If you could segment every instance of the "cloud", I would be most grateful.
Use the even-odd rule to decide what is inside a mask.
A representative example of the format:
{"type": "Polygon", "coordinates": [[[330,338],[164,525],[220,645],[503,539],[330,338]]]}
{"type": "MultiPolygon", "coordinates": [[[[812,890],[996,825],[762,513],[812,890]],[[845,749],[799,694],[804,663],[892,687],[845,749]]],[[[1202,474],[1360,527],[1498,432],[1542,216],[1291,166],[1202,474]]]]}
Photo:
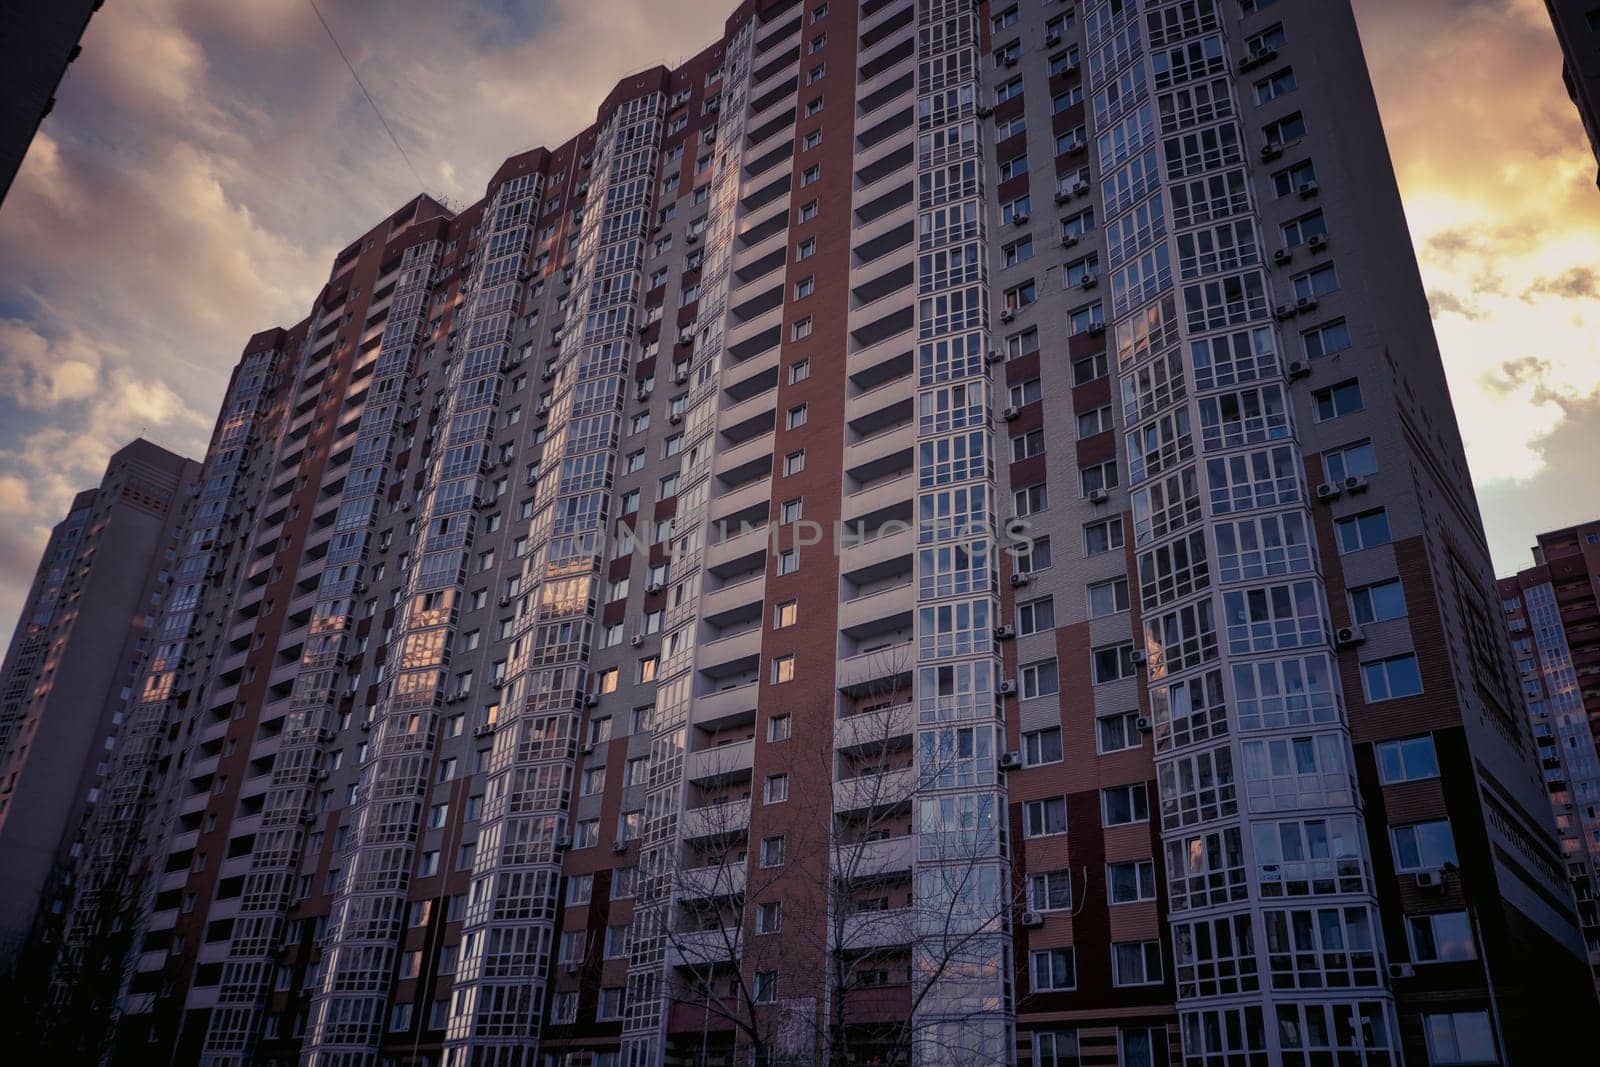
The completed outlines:
{"type": "Polygon", "coordinates": [[[1529,550],[1537,533],[1595,519],[1596,502],[1600,500],[1600,465],[1593,461],[1596,442],[1600,440],[1600,390],[1587,396],[1572,398],[1550,397],[1556,416],[1546,431],[1535,436],[1530,446],[1540,462],[1523,477],[1487,480],[1478,486],[1479,501],[1498,573],[1505,575],[1533,564],[1529,550]]]}
{"type": "Polygon", "coordinates": [[[1453,313],[1471,320],[1483,318],[1483,313],[1451,292],[1440,290],[1428,292],[1427,297],[1435,320],[1442,314],[1453,313]]]}
{"type": "Polygon", "coordinates": [[[1591,299],[1600,298],[1600,276],[1594,269],[1584,266],[1573,266],[1554,278],[1539,278],[1523,292],[1522,299],[1532,304],[1540,294],[1566,299],[1591,299]]]}

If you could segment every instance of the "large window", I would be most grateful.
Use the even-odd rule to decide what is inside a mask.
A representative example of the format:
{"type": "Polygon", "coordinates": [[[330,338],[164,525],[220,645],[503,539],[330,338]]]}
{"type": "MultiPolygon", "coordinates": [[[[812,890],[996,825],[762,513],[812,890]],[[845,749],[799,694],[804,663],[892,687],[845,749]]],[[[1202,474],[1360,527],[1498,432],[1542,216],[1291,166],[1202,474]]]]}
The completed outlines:
{"type": "Polygon", "coordinates": [[[1032,987],[1036,992],[1073,990],[1076,986],[1075,953],[1071,947],[1031,952],[1030,971],[1032,975],[1032,987]]]}
{"type": "Polygon", "coordinates": [[[1468,913],[1463,911],[1406,916],[1406,923],[1412,961],[1419,964],[1472,960],[1477,958],[1474,935],[1468,913]]]}
{"type": "Polygon", "coordinates": [[[1451,827],[1448,820],[1436,820],[1392,827],[1391,832],[1396,869],[1401,873],[1421,871],[1456,863],[1456,854],[1451,827]]]}
{"type": "Polygon", "coordinates": [[[1023,809],[1025,837],[1035,837],[1066,833],[1067,827],[1065,797],[1054,797],[1026,802],[1023,809]]]}
{"type": "Polygon", "coordinates": [[[1113,977],[1115,986],[1147,985],[1161,983],[1163,974],[1160,940],[1113,943],[1113,977]]]}
{"type": "Polygon", "coordinates": [[[1428,1014],[1423,1016],[1430,1064],[1439,1065],[1496,1064],[1500,1062],[1487,1011],[1428,1014]]]}
{"type": "Polygon", "coordinates": [[[1439,767],[1432,734],[1378,743],[1375,747],[1380,778],[1384,785],[1433,778],[1439,777],[1439,767]]]}
{"type": "Polygon", "coordinates": [[[1414,654],[1405,654],[1361,664],[1361,669],[1367,700],[1371,702],[1413,696],[1423,692],[1417,658],[1414,654]]]}
{"type": "Polygon", "coordinates": [[[1066,910],[1072,908],[1072,876],[1070,870],[1062,869],[1031,875],[1029,881],[1029,906],[1031,910],[1042,912],[1047,911],[1066,910]]]}
{"type": "Polygon", "coordinates": [[[1137,860],[1108,864],[1107,871],[1108,897],[1111,904],[1131,903],[1156,899],[1157,891],[1153,860],[1137,860]]]}
{"type": "Polygon", "coordinates": [[[1110,827],[1148,821],[1149,815],[1147,792],[1145,783],[1108,788],[1101,791],[1102,801],[1102,825],[1110,827]]]}

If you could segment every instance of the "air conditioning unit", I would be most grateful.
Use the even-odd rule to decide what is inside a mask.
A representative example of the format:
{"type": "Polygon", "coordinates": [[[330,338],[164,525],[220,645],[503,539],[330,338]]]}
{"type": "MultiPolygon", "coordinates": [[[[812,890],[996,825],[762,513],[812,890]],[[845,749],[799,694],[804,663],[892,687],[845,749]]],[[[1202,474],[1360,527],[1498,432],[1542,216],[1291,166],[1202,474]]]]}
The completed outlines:
{"type": "Polygon", "coordinates": [[[1141,648],[1135,648],[1130,655],[1131,662],[1136,665],[1142,665],[1146,663],[1148,659],[1148,654],[1146,650],[1141,648]]]}
{"type": "Polygon", "coordinates": [[[585,757],[592,755],[594,751],[594,746],[591,744],[586,744],[580,748],[580,755],[587,756],[585,757]]]}
{"type": "Polygon", "coordinates": [[[513,599],[508,595],[501,595],[498,599],[498,605],[503,608],[509,606],[513,599]]]}
{"type": "Polygon", "coordinates": [[[1264,161],[1272,161],[1281,157],[1283,153],[1283,147],[1275,143],[1266,143],[1260,151],[1260,158],[1264,161]]]}
{"type": "Polygon", "coordinates": [[[1312,366],[1308,361],[1302,360],[1289,360],[1287,367],[1287,374],[1292,379],[1296,379],[1308,376],[1312,373],[1312,366]]]}
{"type": "Polygon", "coordinates": [[[1012,224],[1019,226],[1026,225],[1030,220],[1030,216],[1028,212],[1015,212],[1012,217],[1012,224]]]}
{"type": "Polygon", "coordinates": [[[686,365],[675,370],[673,376],[673,380],[675,384],[687,384],[691,373],[686,365]]]}
{"type": "Polygon", "coordinates": [[[698,242],[700,234],[691,230],[686,233],[685,238],[685,243],[692,245],[698,242]]]}
{"type": "Polygon", "coordinates": [[[545,402],[541,402],[536,408],[536,414],[541,417],[547,416],[551,408],[551,404],[547,401],[545,402]]]}
{"type": "Polygon", "coordinates": [[[554,847],[558,851],[562,851],[569,850],[572,846],[572,842],[570,837],[563,837],[557,840],[554,847]]]}
{"type": "Polygon", "coordinates": [[[1080,243],[1080,236],[1073,234],[1065,234],[1060,239],[1060,246],[1063,248],[1071,248],[1080,243]]]}
{"type": "Polygon", "coordinates": [[[593,693],[589,693],[584,695],[584,707],[593,707],[597,705],[599,701],[598,695],[593,693]]]}
{"type": "Polygon", "coordinates": [[[1366,477],[1361,475],[1352,475],[1345,478],[1343,484],[1344,490],[1348,493],[1355,494],[1363,492],[1368,488],[1368,481],[1366,477]]]}
{"type": "Polygon", "coordinates": [[[1025,927],[1039,927],[1043,925],[1043,917],[1040,913],[1029,910],[1022,912],[1020,920],[1021,924],[1025,927]]]}
{"type": "Polygon", "coordinates": [[[1413,964],[1401,962],[1392,962],[1387,965],[1389,977],[1394,980],[1407,979],[1414,977],[1415,971],[1413,964]]]}
{"type": "Polygon", "coordinates": [[[1094,504],[1101,504],[1106,503],[1109,499],[1109,491],[1104,488],[1098,488],[1090,491],[1088,495],[1089,501],[1094,504]]]}
{"type": "Polygon", "coordinates": [[[1015,626],[1004,624],[994,628],[994,635],[997,640],[1008,640],[1017,637],[1015,626]]]}
{"type": "Polygon", "coordinates": [[[1061,42],[1061,36],[1059,32],[1052,30],[1045,35],[1044,41],[1047,46],[1053,47],[1061,42]]]}
{"type": "Polygon", "coordinates": [[[537,485],[539,478],[538,472],[531,472],[526,475],[525,484],[529,487],[533,487],[537,485]]]}
{"type": "Polygon", "coordinates": [[[1087,273],[1080,282],[1080,288],[1084,290],[1090,290],[1096,288],[1099,283],[1098,275],[1094,273],[1087,273]]]}
{"type": "Polygon", "coordinates": [[[1012,587],[1017,588],[1023,587],[1029,584],[1031,577],[1027,571],[1019,571],[1012,574],[1009,580],[1012,587]]]}
{"type": "Polygon", "coordinates": [[[703,143],[715,143],[717,136],[717,129],[713,127],[705,131],[702,136],[703,143]]]}
{"type": "Polygon", "coordinates": [[[541,373],[541,380],[546,381],[552,381],[556,376],[556,370],[552,367],[548,367],[543,371],[541,373]]]}
{"type": "Polygon", "coordinates": [[[1007,308],[1002,310],[999,317],[1001,322],[1008,323],[1014,320],[1015,314],[1015,309],[1007,308]]]}
{"type": "Polygon", "coordinates": [[[316,813],[309,811],[301,813],[300,820],[304,825],[315,825],[317,818],[316,813]]]}
{"type": "Polygon", "coordinates": [[[1298,312],[1296,305],[1287,303],[1276,305],[1274,312],[1276,318],[1280,321],[1286,320],[1294,317],[1298,312]]]}
{"type": "Polygon", "coordinates": [[[647,402],[650,397],[650,393],[648,389],[641,385],[636,392],[636,399],[641,402],[647,402]]]}
{"type": "Polygon", "coordinates": [[[1069,187],[1069,191],[1074,195],[1086,195],[1090,190],[1090,183],[1081,177],[1074,180],[1069,187]]]}
{"type": "Polygon", "coordinates": [[[1016,692],[1016,683],[1010,680],[1002,680],[997,687],[1000,695],[1005,696],[1014,695],[1016,692]]]}
{"type": "Polygon", "coordinates": [[[664,591],[664,585],[660,582],[652,582],[646,585],[645,589],[646,595],[658,595],[664,591]]]}
{"type": "Polygon", "coordinates": [[[1298,298],[1296,305],[1297,311],[1301,313],[1309,313],[1315,310],[1319,306],[1319,302],[1317,298],[1313,296],[1307,296],[1298,298]]]}
{"type": "Polygon", "coordinates": [[[1073,194],[1065,189],[1058,189],[1054,195],[1054,199],[1057,204],[1063,204],[1067,202],[1071,199],[1073,194]]]}
{"type": "Polygon", "coordinates": [[[1279,248],[1274,251],[1272,259],[1275,265],[1283,265],[1291,262],[1293,256],[1292,251],[1288,248],[1279,248]]]}
{"type": "Polygon", "coordinates": [[[1104,334],[1106,330],[1106,324],[1102,321],[1095,321],[1090,323],[1085,332],[1092,336],[1099,336],[1104,334]]]}
{"type": "Polygon", "coordinates": [[[681,412],[671,412],[668,416],[669,423],[674,425],[681,424],[684,417],[681,412]]]}
{"type": "Polygon", "coordinates": [[[326,769],[320,769],[315,772],[315,781],[326,781],[329,776],[329,771],[326,769]]]}
{"type": "Polygon", "coordinates": [[[1329,239],[1327,235],[1323,234],[1318,234],[1310,236],[1306,243],[1307,247],[1313,251],[1321,251],[1326,249],[1329,244],[1329,239]]]}
{"type": "Polygon", "coordinates": [[[1001,754],[998,763],[999,768],[1003,770],[1012,770],[1021,769],[1023,765],[1022,758],[1020,752],[1014,751],[1009,751],[1001,754]]]}
{"type": "Polygon", "coordinates": [[[1335,499],[1341,494],[1342,490],[1340,486],[1329,483],[1319,483],[1315,490],[1315,495],[1319,501],[1327,502],[1335,499]]]}
{"type": "Polygon", "coordinates": [[[678,338],[678,344],[683,346],[692,345],[694,342],[694,335],[693,331],[682,331],[678,338]]]}
{"type": "Polygon", "coordinates": [[[1312,180],[1300,185],[1298,189],[1299,194],[1302,199],[1308,199],[1316,197],[1320,191],[1320,187],[1318,181],[1312,180]]]}
{"type": "Polygon", "coordinates": [[[993,107],[986,105],[978,105],[975,110],[976,114],[979,118],[986,118],[991,116],[994,110],[993,107]]]}
{"type": "Polygon", "coordinates": [[[1360,626],[1339,627],[1335,634],[1335,643],[1337,647],[1344,648],[1356,646],[1365,642],[1365,636],[1360,626]]]}
{"type": "Polygon", "coordinates": [[[1137,716],[1135,722],[1136,730],[1141,733],[1151,733],[1153,730],[1153,724],[1151,719],[1147,716],[1137,716]]]}
{"type": "Polygon", "coordinates": [[[635,634],[630,637],[630,643],[632,647],[641,647],[644,642],[644,638],[643,634],[635,634]]]}
{"type": "Polygon", "coordinates": [[[1440,868],[1429,868],[1415,872],[1415,880],[1417,888],[1425,892],[1436,893],[1442,891],[1444,886],[1444,871],[1440,868]]]}
{"type": "Polygon", "coordinates": [[[370,732],[375,727],[376,723],[374,719],[366,719],[359,725],[363,732],[370,732]]]}
{"type": "Polygon", "coordinates": [[[1068,77],[1078,74],[1081,68],[1081,64],[1077,63],[1072,63],[1063,67],[1056,73],[1055,77],[1068,77]]]}
{"type": "Polygon", "coordinates": [[[1006,67],[1014,67],[1018,65],[1020,61],[1020,57],[1016,55],[1007,55],[1003,62],[1006,67]]]}
{"type": "Polygon", "coordinates": [[[1062,148],[1062,154],[1069,154],[1078,152],[1083,150],[1087,147],[1086,142],[1074,137],[1066,141],[1062,148]]]}
{"type": "Polygon", "coordinates": [[[473,728],[473,736],[477,738],[487,737],[493,734],[494,727],[489,724],[481,724],[473,728]]]}
{"type": "Polygon", "coordinates": [[[1003,411],[1003,418],[1007,421],[1015,421],[1020,415],[1020,409],[1015,406],[1008,406],[1003,411]]]}

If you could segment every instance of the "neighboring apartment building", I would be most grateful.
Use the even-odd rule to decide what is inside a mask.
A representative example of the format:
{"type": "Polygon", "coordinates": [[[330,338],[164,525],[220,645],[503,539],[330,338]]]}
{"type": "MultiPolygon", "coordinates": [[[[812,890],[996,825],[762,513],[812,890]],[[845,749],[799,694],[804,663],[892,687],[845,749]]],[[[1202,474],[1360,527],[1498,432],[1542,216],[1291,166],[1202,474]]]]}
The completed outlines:
{"type": "Polygon", "coordinates": [[[208,503],[237,523],[237,538],[188,542],[193,590],[161,620],[165,640],[133,710],[152,745],[123,751],[111,770],[130,802],[95,831],[99,861],[70,908],[52,1032],[96,1043],[94,991],[122,986],[112,1047],[123,1062],[641,1066],[700,1062],[1263,1064],[1532,1062],[1593,999],[1448,394],[1349,5],[1260,0],[974,4],[967,0],[750,0],[698,57],[623,79],[572,141],[512,156],[459,215],[420,197],[348,246],[304,323],[251,340],[208,462],[208,503]],[[213,480],[236,438],[248,440],[249,474],[213,480]]]}
{"type": "Polygon", "coordinates": [[[1578,109],[1596,157],[1600,162],[1600,4],[1592,0],[1545,0],[1563,52],[1562,78],[1569,95],[1578,109]]]}
{"type": "Polygon", "coordinates": [[[49,927],[53,907],[70,898],[70,885],[61,878],[81,849],[83,823],[96,804],[151,637],[154,622],[170,591],[176,538],[180,533],[199,465],[139,439],[112,455],[100,487],[77,494],[65,519],[52,530],[0,672],[0,897],[7,901],[0,922],[0,978],[15,976],[25,944],[49,927]]]}
{"type": "Polygon", "coordinates": [[[1600,804],[1600,760],[1597,756],[1597,739],[1600,735],[1600,520],[1539,535],[1533,550],[1535,565],[1499,582],[1506,623],[1511,637],[1544,776],[1557,823],[1563,859],[1572,882],[1591,966],[1600,984],[1600,804]]]}
{"type": "Polygon", "coordinates": [[[104,0],[52,0],[48,4],[25,0],[0,0],[0,204],[6,195],[39,126],[54,107],[56,91],[68,67],[80,54],[80,41],[93,14],[99,9],[104,0]]]}

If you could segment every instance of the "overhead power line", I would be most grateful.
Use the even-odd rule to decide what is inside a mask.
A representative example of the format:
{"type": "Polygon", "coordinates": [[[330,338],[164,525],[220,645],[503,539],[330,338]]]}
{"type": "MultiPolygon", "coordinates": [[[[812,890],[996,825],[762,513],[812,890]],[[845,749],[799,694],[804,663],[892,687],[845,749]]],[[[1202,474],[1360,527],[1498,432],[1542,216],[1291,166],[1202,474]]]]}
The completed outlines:
{"type": "Polygon", "coordinates": [[[369,104],[416,181],[418,188],[424,188],[425,184],[372,95],[363,82],[317,4],[315,0],[308,0],[322,27],[369,104]]]}

